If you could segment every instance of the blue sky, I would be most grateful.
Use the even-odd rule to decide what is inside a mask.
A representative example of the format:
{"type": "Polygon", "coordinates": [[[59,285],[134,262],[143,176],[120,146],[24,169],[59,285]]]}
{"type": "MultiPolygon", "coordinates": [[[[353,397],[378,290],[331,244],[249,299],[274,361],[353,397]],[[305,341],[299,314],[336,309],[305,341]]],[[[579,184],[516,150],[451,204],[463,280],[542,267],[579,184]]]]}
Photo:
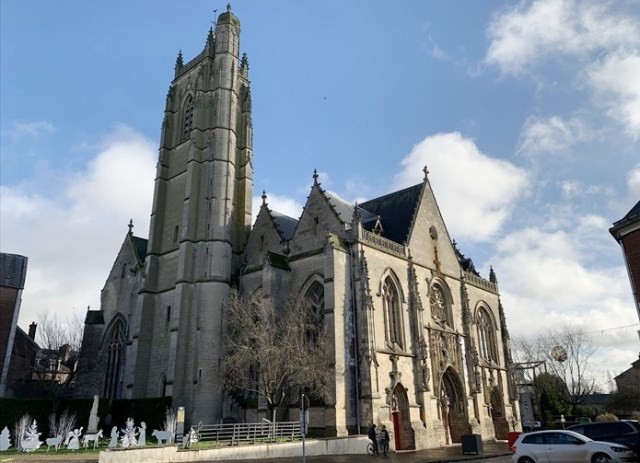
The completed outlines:
{"type": "MultiPolygon", "coordinates": [[[[421,181],[425,165],[452,237],[486,277],[491,264],[496,270],[512,336],[529,336],[566,322],[583,324],[600,347],[592,365],[603,378],[620,372],[639,356],[638,320],[620,248],[607,230],[640,199],[640,1],[632,0],[606,2],[593,0],[477,1],[446,2],[357,0],[316,2],[238,0],[231,7],[242,23],[241,49],[249,56],[254,115],[254,197],[266,190],[270,207],[297,218],[311,187],[313,170],[318,169],[323,187],[351,202],[371,198],[421,181]]],[[[165,98],[179,49],[187,61],[202,49],[210,25],[227,2],[203,1],[41,1],[3,0],[0,4],[1,250],[30,257],[20,321],[23,329],[44,309],[66,314],[98,307],[101,289],[132,217],[137,235],[147,237],[157,150],[165,98]]]]}

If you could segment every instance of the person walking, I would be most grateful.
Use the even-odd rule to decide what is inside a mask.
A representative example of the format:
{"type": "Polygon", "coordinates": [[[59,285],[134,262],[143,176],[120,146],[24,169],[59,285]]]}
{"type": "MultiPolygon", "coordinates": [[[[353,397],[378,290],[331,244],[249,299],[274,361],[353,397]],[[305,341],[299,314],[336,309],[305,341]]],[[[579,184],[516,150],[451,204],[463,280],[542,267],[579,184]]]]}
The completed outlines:
{"type": "Polygon", "coordinates": [[[387,430],[385,425],[383,424],[381,428],[380,439],[381,450],[382,450],[384,456],[388,456],[389,444],[389,434],[387,430]]]}
{"type": "Polygon", "coordinates": [[[376,430],[376,423],[372,424],[368,431],[368,437],[372,442],[373,446],[373,450],[375,454],[378,454],[378,446],[376,430]]]}

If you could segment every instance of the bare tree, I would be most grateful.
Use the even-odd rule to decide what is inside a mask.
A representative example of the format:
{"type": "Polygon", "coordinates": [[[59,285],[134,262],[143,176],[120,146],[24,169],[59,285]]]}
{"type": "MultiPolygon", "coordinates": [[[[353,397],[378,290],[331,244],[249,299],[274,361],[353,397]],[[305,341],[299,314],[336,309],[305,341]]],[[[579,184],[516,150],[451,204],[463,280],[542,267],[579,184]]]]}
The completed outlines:
{"type": "MultiPolygon", "coordinates": [[[[591,337],[580,325],[564,325],[528,339],[515,339],[514,344],[514,352],[517,362],[528,363],[543,362],[547,372],[561,379],[559,383],[565,390],[561,393],[566,393],[571,399],[574,414],[578,405],[582,402],[584,397],[595,390],[595,377],[589,370],[589,360],[597,350],[591,337]]],[[[538,398],[541,391],[535,391],[538,398]]]]}
{"type": "Polygon", "coordinates": [[[263,397],[272,415],[272,422],[276,422],[276,410],[296,387],[303,386],[312,394],[326,398],[333,371],[330,359],[330,348],[322,316],[311,309],[310,305],[299,299],[290,299],[284,304],[278,305],[261,291],[257,291],[248,297],[233,290],[224,305],[228,328],[226,339],[227,355],[224,360],[224,388],[232,394],[241,391],[263,397]]]}
{"type": "Polygon", "coordinates": [[[27,412],[14,424],[14,436],[15,448],[18,450],[22,450],[22,441],[24,440],[27,429],[31,426],[33,421],[31,417],[27,412]]]}
{"type": "Polygon", "coordinates": [[[84,328],[84,324],[79,314],[74,314],[64,319],[55,314],[44,311],[38,314],[38,327],[36,337],[40,350],[37,355],[34,370],[34,378],[37,382],[41,390],[52,398],[54,403],[54,412],[57,407],[57,401],[68,394],[74,385],[78,372],[79,357],[84,328]]]}
{"type": "Polygon", "coordinates": [[[49,415],[49,432],[51,437],[59,437],[64,438],[75,428],[76,422],[76,415],[71,413],[70,414],[68,410],[64,410],[58,418],[54,412],[49,415]]]}

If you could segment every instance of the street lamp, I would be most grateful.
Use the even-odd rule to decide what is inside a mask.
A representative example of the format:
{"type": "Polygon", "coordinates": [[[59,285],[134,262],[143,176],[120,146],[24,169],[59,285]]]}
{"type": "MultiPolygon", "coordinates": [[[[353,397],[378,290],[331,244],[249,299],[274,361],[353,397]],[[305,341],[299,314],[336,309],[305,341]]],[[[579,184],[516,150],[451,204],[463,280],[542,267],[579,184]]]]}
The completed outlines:
{"type": "Polygon", "coordinates": [[[302,459],[303,463],[307,462],[306,460],[305,436],[307,432],[308,420],[308,407],[306,407],[306,400],[308,400],[304,393],[304,389],[301,385],[300,390],[301,394],[300,417],[300,424],[302,439],[302,459]]]}

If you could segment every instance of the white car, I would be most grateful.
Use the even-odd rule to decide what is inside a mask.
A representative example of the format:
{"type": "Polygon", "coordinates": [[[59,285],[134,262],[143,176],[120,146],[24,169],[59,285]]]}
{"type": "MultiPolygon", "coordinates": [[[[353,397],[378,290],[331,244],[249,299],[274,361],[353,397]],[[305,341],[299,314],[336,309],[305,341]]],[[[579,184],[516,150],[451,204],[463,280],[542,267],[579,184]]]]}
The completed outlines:
{"type": "Polygon", "coordinates": [[[548,430],[521,434],[512,447],[513,454],[512,459],[514,463],[584,463],[625,462],[637,462],[635,453],[627,447],[622,445],[597,441],[572,431],[564,430],[548,430]]]}

